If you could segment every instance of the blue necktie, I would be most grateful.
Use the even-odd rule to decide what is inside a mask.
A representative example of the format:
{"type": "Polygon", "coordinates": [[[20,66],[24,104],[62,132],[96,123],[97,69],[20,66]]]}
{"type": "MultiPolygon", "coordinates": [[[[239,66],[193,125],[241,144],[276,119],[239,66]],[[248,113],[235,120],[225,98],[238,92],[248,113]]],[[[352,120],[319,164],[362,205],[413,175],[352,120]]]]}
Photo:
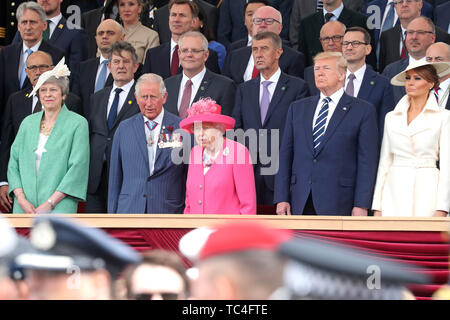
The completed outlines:
{"type": "Polygon", "coordinates": [[[114,123],[117,116],[117,113],[119,101],[119,94],[124,90],[120,88],[116,88],[115,91],[115,95],[108,117],[107,122],[109,131],[112,128],[114,123]]]}
{"type": "Polygon", "coordinates": [[[327,97],[323,99],[323,104],[320,110],[317,118],[314,125],[313,132],[313,138],[314,152],[316,152],[317,148],[320,144],[322,140],[323,136],[325,132],[325,127],[328,115],[329,103],[331,100],[331,98],[327,97]]]}
{"type": "Polygon", "coordinates": [[[394,19],[395,15],[394,2],[392,2],[388,4],[389,8],[386,18],[383,24],[378,37],[377,49],[376,50],[377,61],[379,61],[380,55],[380,43],[381,33],[393,27],[394,19]]]}
{"type": "Polygon", "coordinates": [[[97,82],[95,86],[95,91],[93,92],[96,92],[104,88],[104,87],[106,80],[107,67],[106,64],[108,61],[109,60],[105,60],[102,62],[102,66],[98,77],[97,82]]]}
{"type": "Polygon", "coordinates": [[[27,49],[23,57],[23,67],[21,72],[20,81],[20,88],[22,88],[27,76],[25,69],[26,69],[27,65],[26,61],[27,61],[28,56],[33,52],[31,49],[27,49]]]}

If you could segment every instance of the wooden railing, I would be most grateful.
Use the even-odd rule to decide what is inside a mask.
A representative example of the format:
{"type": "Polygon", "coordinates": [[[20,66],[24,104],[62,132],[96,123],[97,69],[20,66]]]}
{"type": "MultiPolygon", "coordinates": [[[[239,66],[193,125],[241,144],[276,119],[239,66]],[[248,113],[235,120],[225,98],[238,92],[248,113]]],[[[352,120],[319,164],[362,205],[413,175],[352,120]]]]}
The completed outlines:
{"type": "MultiPolygon", "coordinates": [[[[369,231],[450,231],[450,218],[437,218],[365,217],[330,216],[268,216],[270,215],[256,216],[224,215],[181,215],[159,214],[68,214],[60,216],[74,218],[89,226],[101,228],[193,228],[204,226],[210,226],[230,219],[239,220],[258,220],[263,221],[274,227],[283,229],[308,230],[369,231]]],[[[36,215],[22,214],[5,214],[3,216],[8,218],[14,227],[19,228],[28,228],[32,226],[32,222],[36,215]]]]}

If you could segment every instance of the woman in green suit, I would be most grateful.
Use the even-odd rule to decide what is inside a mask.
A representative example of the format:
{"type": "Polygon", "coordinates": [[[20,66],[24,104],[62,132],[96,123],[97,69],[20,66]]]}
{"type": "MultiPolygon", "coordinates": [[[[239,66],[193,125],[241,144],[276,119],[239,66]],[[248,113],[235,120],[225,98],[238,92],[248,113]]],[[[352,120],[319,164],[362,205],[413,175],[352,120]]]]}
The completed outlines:
{"type": "Polygon", "coordinates": [[[85,118],[67,109],[64,102],[69,90],[69,78],[70,72],[65,64],[63,58],[54,69],[43,73],[40,77],[30,96],[38,92],[43,111],[30,115],[23,120],[11,149],[11,153],[8,168],[8,181],[10,185],[10,191],[15,199],[12,213],[76,213],[78,201],[85,201],[88,180],[89,158],[89,141],[88,124],[85,118]]]}

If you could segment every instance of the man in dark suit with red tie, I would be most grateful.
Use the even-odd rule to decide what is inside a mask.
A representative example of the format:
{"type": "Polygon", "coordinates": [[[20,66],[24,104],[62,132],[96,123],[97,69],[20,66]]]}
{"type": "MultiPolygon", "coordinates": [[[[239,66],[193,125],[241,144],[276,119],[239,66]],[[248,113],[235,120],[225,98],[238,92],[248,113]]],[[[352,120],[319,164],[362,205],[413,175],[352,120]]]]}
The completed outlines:
{"type": "MultiPolygon", "coordinates": [[[[43,110],[37,94],[31,97],[29,95],[36,84],[41,74],[53,68],[52,57],[47,53],[40,50],[30,54],[27,60],[26,74],[31,84],[31,86],[12,94],[9,98],[5,108],[4,120],[2,124],[1,134],[0,155],[0,205],[10,212],[13,198],[9,197],[9,187],[7,181],[7,170],[10,154],[10,149],[21,124],[25,117],[31,114],[43,110]]],[[[81,114],[82,110],[81,98],[69,92],[64,102],[70,110],[81,114]]]]}
{"type": "MultiPolygon", "coordinates": [[[[251,49],[248,45],[231,52],[224,65],[223,70],[223,74],[231,78],[238,84],[256,78],[259,72],[254,65],[251,49]]],[[[266,31],[274,32],[279,35],[281,33],[283,24],[281,14],[279,11],[270,6],[264,6],[257,9],[253,15],[253,35],[266,31]]],[[[304,70],[304,58],[303,54],[291,48],[287,45],[283,44],[282,48],[283,52],[279,61],[279,65],[282,71],[292,76],[303,78],[304,70]]]]}
{"type": "MultiPolygon", "coordinates": [[[[164,79],[181,72],[178,53],[178,39],[185,32],[193,30],[195,22],[198,18],[198,7],[194,2],[187,0],[172,0],[169,4],[170,15],[169,16],[169,25],[172,36],[171,41],[150,49],[147,52],[143,69],[143,73],[154,73],[159,75],[164,79]]],[[[216,52],[210,49],[210,54],[206,62],[206,66],[211,72],[220,73],[220,69],[218,63],[218,57],[216,52]]]]}

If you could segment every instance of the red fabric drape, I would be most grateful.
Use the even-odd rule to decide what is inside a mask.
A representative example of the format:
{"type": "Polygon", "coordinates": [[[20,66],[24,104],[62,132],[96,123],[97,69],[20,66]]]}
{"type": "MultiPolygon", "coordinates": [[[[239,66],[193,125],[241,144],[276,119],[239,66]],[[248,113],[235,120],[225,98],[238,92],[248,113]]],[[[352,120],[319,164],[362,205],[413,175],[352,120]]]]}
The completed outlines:
{"type": "MultiPolygon", "coordinates": [[[[449,244],[445,242],[443,234],[439,232],[423,232],[371,231],[315,231],[295,230],[294,234],[298,237],[311,237],[325,241],[333,242],[351,246],[358,246],[364,252],[368,254],[380,254],[386,256],[386,259],[399,259],[412,266],[418,266],[422,268],[422,272],[431,276],[432,282],[425,285],[411,285],[410,289],[418,299],[429,299],[436,290],[449,279],[449,244]]],[[[128,244],[139,251],[149,250],[158,248],[174,251],[181,255],[178,249],[179,239],[191,229],[170,229],[166,228],[154,229],[120,229],[110,228],[104,230],[114,237],[128,244]]],[[[21,234],[28,235],[28,229],[17,229],[21,234]]],[[[190,266],[189,262],[185,258],[186,265],[190,266]]]]}

